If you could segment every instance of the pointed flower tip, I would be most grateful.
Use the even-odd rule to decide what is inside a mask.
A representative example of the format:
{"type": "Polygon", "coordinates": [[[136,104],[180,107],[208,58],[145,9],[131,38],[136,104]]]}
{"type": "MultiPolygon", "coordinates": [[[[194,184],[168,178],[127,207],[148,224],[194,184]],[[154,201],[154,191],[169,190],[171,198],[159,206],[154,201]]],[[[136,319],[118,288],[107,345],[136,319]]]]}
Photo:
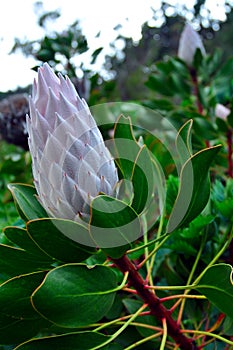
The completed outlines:
{"type": "Polygon", "coordinates": [[[180,38],[178,50],[178,57],[184,61],[185,61],[187,65],[192,66],[193,60],[197,49],[201,49],[200,50],[203,56],[206,55],[206,52],[201,38],[199,34],[195,31],[191,25],[191,24],[187,23],[184,28],[180,38]]]}

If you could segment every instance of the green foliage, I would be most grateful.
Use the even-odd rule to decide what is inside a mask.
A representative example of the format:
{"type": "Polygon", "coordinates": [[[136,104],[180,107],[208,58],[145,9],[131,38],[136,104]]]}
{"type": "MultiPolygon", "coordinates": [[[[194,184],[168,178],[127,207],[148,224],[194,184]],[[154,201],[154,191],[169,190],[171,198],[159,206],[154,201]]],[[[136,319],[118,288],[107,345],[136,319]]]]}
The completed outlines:
{"type": "MultiPolygon", "coordinates": [[[[232,275],[232,232],[233,190],[232,111],[226,119],[216,116],[216,103],[232,105],[232,59],[224,62],[219,50],[210,55],[202,56],[197,49],[192,68],[176,57],[167,57],[152,65],[146,85],[152,97],[138,104],[112,104],[101,117],[107,123],[103,128],[104,136],[113,131],[113,138],[110,143],[110,150],[116,162],[120,179],[113,196],[101,193],[90,202],[90,215],[76,222],[64,219],[49,217],[39,201],[26,166],[30,163],[27,153],[4,144],[0,160],[1,178],[0,196],[4,209],[0,211],[0,220],[3,229],[0,242],[0,341],[3,347],[10,346],[16,349],[102,349],[106,350],[172,348],[191,349],[191,340],[202,349],[222,348],[227,344],[232,347],[233,294],[232,275]],[[118,114],[121,107],[126,116],[118,114]]],[[[85,38],[73,28],[61,37],[57,36],[54,41],[47,37],[42,41],[38,56],[42,60],[50,60],[56,64],[55,51],[61,52],[69,63],[72,53],[71,46],[75,44],[80,54],[88,50],[85,38]]],[[[99,48],[92,55],[93,64],[103,48],[99,48]]],[[[98,100],[98,95],[92,94],[93,101],[98,100]]],[[[93,75],[92,79],[96,82],[98,78],[93,75]]]]}
{"type": "MultiPolygon", "coordinates": [[[[25,343],[15,348],[21,350],[47,350],[54,349],[58,348],[62,350],[70,350],[79,348],[85,350],[93,348],[97,346],[100,346],[105,343],[108,337],[100,333],[94,332],[85,331],[83,332],[77,332],[69,334],[60,335],[36,339],[25,343]]],[[[106,347],[100,347],[105,350],[111,349],[108,346],[106,347]]]]}
{"type": "Polygon", "coordinates": [[[32,304],[36,311],[48,320],[62,327],[75,328],[88,325],[96,322],[103,318],[110,308],[113,303],[117,281],[115,273],[107,267],[101,266],[89,267],[85,265],[72,264],[68,264],[56,268],[49,272],[43,282],[39,287],[32,295],[32,304]]]}
{"type": "Polygon", "coordinates": [[[233,317],[233,294],[232,271],[232,266],[225,264],[217,264],[219,265],[214,265],[209,268],[198,281],[197,286],[196,284],[195,289],[206,295],[209,300],[220,309],[223,313],[227,315],[232,319],[233,317]]]}

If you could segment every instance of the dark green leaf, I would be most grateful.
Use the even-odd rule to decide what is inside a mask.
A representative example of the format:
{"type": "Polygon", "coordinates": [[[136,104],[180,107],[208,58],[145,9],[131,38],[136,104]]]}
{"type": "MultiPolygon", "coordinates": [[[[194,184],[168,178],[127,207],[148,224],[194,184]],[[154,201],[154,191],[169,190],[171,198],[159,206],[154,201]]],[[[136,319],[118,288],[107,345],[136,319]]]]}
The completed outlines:
{"type": "MultiPolygon", "coordinates": [[[[17,344],[27,340],[28,339],[32,338],[34,336],[42,329],[48,324],[48,322],[42,318],[36,319],[32,321],[33,320],[21,320],[17,319],[15,320],[10,317],[4,316],[4,320],[3,318],[2,320],[0,315],[0,322],[4,325],[0,329],[0,333],[1,345],[4,345],[3,344],[12,346],[12,344],[17,344]]],[[[10,347],[6,349],[12,349],[12,347],[10,347]]]]}
{"type": "Polygon", "coordinates": [[[36,256],[25,251],[21,249],[15,248],[6,245],[0,244],[0,279],[6,280],[6,276],[11,277],[18,275],[42,270],[46,270],[50,269],[53,262],[53,260],[48,257],[36,256]]]}
{"type": "Polygon", "coordinates": [[[140,147],[135,138],[133,132],[132,124],[131,119],[123,116],[120,116],[117,121],[115,125],[114,132],[114,147],[112,147],[111,152],[121,172],[123,178],[130,180],[132,176],[133,166],[134,168],[134,163],[140,149],[140,147]]]}
{"type": "Polygon", "coordinates": [[[31,238],[28,234],[27,230],[22,228],[16,227],[7,227],[4,229],[4,233],[6,237],[20,248],[21,248],[29,253],[30,253],[37,256],[41,256],[44,258],[48,259],[49,258],[45,254],[31,238]]]}
{"type": "Polygon", "coordinates": [[[90,64],[94,64],[95,63],[98,56],[101,52],[103,49],[103,47],[101,47],[97,49],[92,53],[92,59],[90,63],[90,64]]]}
{"type": "Polygon", "coordinates": [[[167,232],[171,232],[175,229],[188,224],[191,221],[200,214],[205,207],[208,201],[210,193],[209,172],[209,168],[211,163],[221,147],[219,145],[214,147],[202,150],[194,155],[186,162],[182,168],[180,178],[180,189],[169,220],[167,228],[167,232]]]}
{"type": "Polygon", "coordinates": [[[133,201],[131,205],[138,215],[149,206],[152,196],[154,189],[154,184],[152,160],[151,160],[149,152],[146,146],[143,146],[140,150],[136,159],[135,160],[132,177],[132,181],[134,194],[133,201]]]}
{"type": "Polygon", "coordinates": [[[68,264],[57,268],[49,272],[40,287],[33,293],[32,298],[33,305],[38,312],[50,321],[60,326],[75,328],[97,322],[108,312],[113,303],[115,295],[114,291],[117,286],[116,274],[110,268],[103,266],[88,267],[80,264],[68,264]]]}
{"type": "Polygon", "coordinates": [[[82,225],[75,222],[69,220],[59,219],[49,219],[45,218],[31,221],[27,223],[27,228],[29,235],[36,244],[47,254],[51,257],[64,262],[80,262],[84,260],[97,251],[94,247],[94,242],[90,238],[88,230],[82,225]],[[79,243],[80,242],[87,245],[83,245],[79,243]]]}
{"type": "Polygon", "coordinates": [[[8,185],[8,186],[12,194],[16,204],[17,208],[22,219],[26,221],[31,220],[38,218],[48,217],[47,216],[47,214],[43,207],[40,204],[37,198],[37,194],[35,189],[33,186],[22,184],[18,184],[17,183],[8,185]]]}
{"type": "Polygon", "coordinates": [[[45,320],[34,310],[30,301],[30,296],[42,281],[45,276],[44,271],[27,275],[18,276],[3,283],[0,287],[0,301],[1,305],[0,318],[0,334],[1,344],[10,344],[26,340],[37,334],[41,328],[47,326],[48,322],[45,320]]]}
{"type": "Polygon", "coordinates": [[[201,293],[205,295],[208,299],[210,301],[222,312],[229,316],[229,317],[233,318],[233,293],[232,270],[232,265],[220,263],[222,264],[212,265],[205,273],[198,282],[197,286],[194,287],[201,293]]]}
{"type": "Polygon", "coordinates": [[[0,285],[0,297],[1,309],[0,313],[3,318],[4,315],[9,316],[13,319],[22,319],[31,320],[40,318],[39,314],[34,310],[31,304],[30,299],[31,295],[34,291],[41,283],[46,275],[45,272],[34,272],[36,273],[27,274],[15,277],[11,279],[0,285]]]}
{"type": "Polygon", "coordinates": [[[112,197],[102,195],[97,197],[92,201],[91,210],[91,226],[90,228],[92,236],[97,245],[103,249],[108,250],[109,256],[116,258],[120,256],[129,248],[129,244],[137,239],[141,234],[141,227],[139,219],[135,211],[129,206],[123,202],[112,197]]]}
{"type": "MultiPolygon", "coordinates": [[[[62,350],[72,350],[76,349],[85,350],[89,350],[104,343],[110,338],[100,333],[88,331],[84,331],[82,332],[78,332],[42,338],[34,339],[18,346],[14,350],[53,350],[57,349],[62,350]]],[[[101,347],[101,349],[107,350],[109,347],[101,347]]]]}

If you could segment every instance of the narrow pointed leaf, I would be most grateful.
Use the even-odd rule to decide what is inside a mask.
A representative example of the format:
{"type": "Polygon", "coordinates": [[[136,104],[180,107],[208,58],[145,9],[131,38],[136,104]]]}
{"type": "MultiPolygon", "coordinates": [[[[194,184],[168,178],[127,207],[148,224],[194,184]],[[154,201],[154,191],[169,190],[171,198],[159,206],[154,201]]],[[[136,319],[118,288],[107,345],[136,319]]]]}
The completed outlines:
{"type": "Polygon", "coordinates": [[[24,221],[32,220],[33,219],[47,217],[47,214],[43,207],[40,204],[37,198],[37,194],[36,190],[33,186],[22,184],[14,183],[16,184],[9,184],[8,187],[10,190],[12,194],[16,204],[19,214],[24,221]]]}
{"type": "Polygon", "coordinates": [[[194,121],[190,120],[183,125],[179,131],[179,132],[176,139],[176,146],[178,153],[180,157],[181,162],[182,166],[192,155],[192,149],[191,134],[191,130],[193,122],[194,121]]]}
{"type": "MultiPolygon", "coordinates": [[[[132,181],[134,193],[133,201],[131,205],[138,215],[144,210],[148,209],[152,201],[152,197],[156,190],[155,178],[158,182],[158,174],[159,168],[157,168],[152,160],[149,152],[146,146],[143,146],[140,150],[134,164],[132,176],[132,181]]],[[[159,183],[157,183],[157,187],[159,187],[159,183]]]]}
{"type": "Polygon", "coordinates": [[[222,146],[218,145],[201,151],[192,156],[183,166],[180,177],[180,187],[167,227],[167,232],[171,232],[176,229],[187,224],[200,214],[205,207],[209,199],[210,191],[209,172],[209,168],[214,158],[222,146]]]}
{"type": "Polygon", "coordinates": [[[114,142],[111,150],[111,153],[115,159],[118,166],[124,179],[131,179],[135,160],[138,154],[140,147],[136,140],[134,136],[133,131],[131,120],[129,117],[127,118],[122,115],[118,119],[115,125],[114,134],[114,142]]]}

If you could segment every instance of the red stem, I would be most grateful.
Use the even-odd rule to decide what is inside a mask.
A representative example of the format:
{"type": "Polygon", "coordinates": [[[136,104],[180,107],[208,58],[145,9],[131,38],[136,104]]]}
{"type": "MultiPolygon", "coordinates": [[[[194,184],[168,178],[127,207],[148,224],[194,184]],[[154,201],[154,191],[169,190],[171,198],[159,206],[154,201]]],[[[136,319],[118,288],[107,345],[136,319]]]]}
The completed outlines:
{"type": "Polygon", "coordinates": [[[200,100],[199,95],[198,79],[197,78],[196,70],[192,69],[190,69],[190,73],[192,80],[194,88],[194,93],[196,97],[197,101],[197,103],[198,113],[201,114],[203,113],[203,107],[200,100]]]}
{"type": "Polygon", "coordinates": [[[160,300],[151,290],[146,287],[146,282],[141,276],[138,272],[135,265],[129,260],[127,256],[124,256],[118,259],[111,259],[120,270],[124,273],[128,272],[129,283],[134,287],[138,294],[148,306],[151,310],[151,314],[155,316],[162,323],[162,319],[166,319],[167,327],[168,331],[168,335],[172,337],[176,342],[182,350],[194,350],[198,348],[193,341],[185,336],[181,331],[179,326],[175,320],[171,317],[171,312],[164,307],[160,300]]]}

